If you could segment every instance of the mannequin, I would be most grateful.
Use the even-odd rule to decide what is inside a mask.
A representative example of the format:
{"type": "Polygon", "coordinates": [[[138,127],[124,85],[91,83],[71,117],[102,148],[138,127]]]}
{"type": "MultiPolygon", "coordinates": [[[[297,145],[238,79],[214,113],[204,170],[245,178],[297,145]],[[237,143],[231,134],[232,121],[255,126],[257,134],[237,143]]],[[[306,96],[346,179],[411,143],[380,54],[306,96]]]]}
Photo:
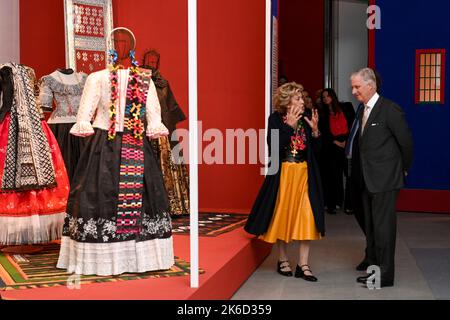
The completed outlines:
{"type": "Polygon", "coordinates": [[[159,70],[160,58],[160,54],[154,49],[150,49],[144,53],[143,63],[143,67],[146,68],[150,69],[154,72],[155,72],[159,70]]]}
{"type": "Polygon", "coordinates": [[[51,112],[47,122],[57,140],[64,159],[65,164],[69,179],[71,182],[73,177],[83,145],[83,139],[69,134],[69,132],[74,123],[75,123],[80,101],[87,75],[81,72],[77,73],[71,68],[64,69],[60,68],[48,75],[42,77],[40,81],[40,86],[38,102],[41,109],[45,112],[51,112]]]}
{"type": "Polygon", "coordinates": [[[136,42],[134,35],[129,29],[125,28],[115,28],[111,33],[111,40],[118,55],[119,64],[124,62],[128,58],[130,57],[130,52],[135,50],[136,42]]]}
{"type": "Polygon", "coordinates": [[[60,238],[64,218],[69,186],[64,163],[55,139],[47,125],[42,119],[36,103],[34,88],[36,82],[34,72],[31,68],[13,63],[7,63],[0,66],[2,98],[2,106],[0,112],[0,150],[4,150],[0,155],[0,245],[12,246],[4,248],[1,252],[16,253],[29,253],[42,249],[32,245],[46,243],[60,238]]]}
{"type": "Polygon", "coordinates": [[[77,121],[71,130],[71,134],[88,138],[74,176],[67,206],[67,212],[57,267],[79,274],[113,275],[167,269],[174,265],[172,230],[165,188],[161,172],[150,144],[150,139],[155,139],[168,134],[168,130],[161,121],[160,107],[155,87],[151,77],[140,72],[134,57],[135,39],[133,33],[128,29],[120,27],[113,30],[110,36],[111,43],[115,49],[110,51],[111,63],[108,68],[89,75],[81,98],[77,121]]]}
{"type": "Polygon", "coordinates": [[[163,174],[166,189],[168,194],[170,207],[170,213],[173,218],[189,214],[189,178],[187,169],[181,158],[175,165],[172,153],[172,149],[176,146],[178,142],[174,132],[177,123],[186,119],[185,115],[179,106],[174,96],[168,81],[162,76],[159,70],[160,62],[160,54],[154,49],[146,51],[144,55],[144,67],[152,70],[152,78],[155,83],[161,108],[162,121],[169,131],[169,137],[163,137],[157,140],[152,140],[152,144],[158,156],[163,174]]]}

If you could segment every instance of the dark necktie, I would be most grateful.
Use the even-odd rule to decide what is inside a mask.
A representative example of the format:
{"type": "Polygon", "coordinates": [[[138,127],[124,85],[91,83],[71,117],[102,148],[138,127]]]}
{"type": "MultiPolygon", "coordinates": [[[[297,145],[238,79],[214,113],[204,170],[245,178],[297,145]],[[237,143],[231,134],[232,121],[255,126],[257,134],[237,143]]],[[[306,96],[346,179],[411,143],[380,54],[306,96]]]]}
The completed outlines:
{"type": "Polygon", "coordinates": [[[349,159],[352,158],[352,154],[353,146],[354,139],[358,131],[360,123],[359,121],[361,110],[365,109],[364,108],[364,104],[360,104],[357,109],[354,121],[353,122],[350,132],[346,145],[345,150],[346,157],[349,159]]]}

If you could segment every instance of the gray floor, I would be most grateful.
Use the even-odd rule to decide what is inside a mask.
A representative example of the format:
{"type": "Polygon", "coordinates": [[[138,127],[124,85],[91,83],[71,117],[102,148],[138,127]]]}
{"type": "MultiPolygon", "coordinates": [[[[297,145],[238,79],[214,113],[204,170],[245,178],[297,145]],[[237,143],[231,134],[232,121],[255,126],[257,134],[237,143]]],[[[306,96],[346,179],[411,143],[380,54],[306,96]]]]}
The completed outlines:
{"type": "MultiPolygon", "coordinates": [[[[357,283],[355,278],[366,273],[356,271],[355,267],[363,257],[364,243],[364,237],[357,224],[354,216],[344,214],[340,212],[336,215],[326,215],[327,236],[319,241],[312,242],[310,256],[310,265],[314,273],[320,280],[316,283],[311,283],[299,278],[281,276],[276,273],[277,252],[275,248],[261,265],[232,297],[233,300],[250,299],[284,300],[305,299],[323,299],[354,300],[363,299],[412,300],[419,299],[423,300],[450,299],[450,214],[398,213],[398,227],[396,253],[396,271],[395,286],[372,291],[357,283]]],[[[291,265],[295,267],[297,247],[293,245],[289,253],[291,265]]]]}

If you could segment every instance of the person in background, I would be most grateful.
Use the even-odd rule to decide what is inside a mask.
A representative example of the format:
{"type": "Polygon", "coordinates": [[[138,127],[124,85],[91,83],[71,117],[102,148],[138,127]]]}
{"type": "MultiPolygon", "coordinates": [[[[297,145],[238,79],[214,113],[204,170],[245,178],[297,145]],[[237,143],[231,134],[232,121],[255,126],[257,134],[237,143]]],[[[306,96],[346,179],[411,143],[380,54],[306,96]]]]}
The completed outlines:
{"type": "Polygon", "coordinates": [[[278,86],[282,86],[284,84],[288,82],[288,78],[284,75],[280,75],[279,78],[278,82],[278,86]]]}
{"type": "Polygon", "coordinates": [[[341,207],[343,203],[344,195],[343,174],[346,161],[344,150],[349,131],[349,123],[352,123],[354,116],[353,107],[345,105],[339,102],[337,95],[333,89],[327,88],[322,91],[322,104],[323,106],[321,124],[321,131],[323,134],[323,148],[321,162],[321,172],[323,181],[326,207],[329,214],[336,214],[336,209],[341,207]]]}
{"type": "Polygon", "coordinates": [[[244,229],[249,233],[256,235],[265,242],[278,244],[279,254],[277,268],[277,272],[284,276],[293,276],[287,253],[287,245],[295,241],[299,241],[299,250],[297,263],[294,276],[309,281],[317,281],[311,270],[308,263],[310,247],[310,241],[320,239],[325,234],[323,201],[320,177],[315,155],[320,145],[320,132],[318,128],[319,119],[317,110],[313,110],[311,119],[304,117],[305,106],[302,97],[302,86],[294,82],[290,82],[279,87],[274,98],[275,111],[270,116],[268,121],[269,125],[268,137],[269,153],[271,157],[278,154],[279,169],[275,174],[267,175],[251,211],[244,229]],[[277,148],[272,150],[272,137],[279,132],[279,140],[274,144],[277,148]]]}
{"type": "MultiPolygon", "coordinates": [[[[314,102],[313,102],[316,107],[317,107],[319,111],[322,110],[323,106],[322,103],[322,93],[323,89],[320,89],[315,92],[314,102]]],[[[319,114],[320,116],[320,111],[319,114]]]]}
{"type": "Polygon", "coordinates": [[[310,97],[309,93],[308,91],[304,89],[302,92],[302,97],[305,102],[306,100],[306,99],[310,97]]]}

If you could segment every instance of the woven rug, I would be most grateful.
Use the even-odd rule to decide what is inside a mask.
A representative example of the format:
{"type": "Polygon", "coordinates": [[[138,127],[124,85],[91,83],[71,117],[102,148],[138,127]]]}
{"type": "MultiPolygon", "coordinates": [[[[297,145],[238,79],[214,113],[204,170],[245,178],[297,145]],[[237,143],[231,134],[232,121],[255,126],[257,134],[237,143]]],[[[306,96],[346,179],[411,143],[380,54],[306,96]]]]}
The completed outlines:
{"type": "MultiPolygon", "coordinates": [[[[199,213],[198,217],[199,225],[199,236],[207,236],[214,237],[224,233],[229,232],[245,225],[248,215],[246,214],[209,213],[205,212],[203,213],[199,213]]],[[[172,218],[172,234],[189,235],[190,227],[190,219],[189,214],[185,216],[177,216],[172,218]]]]}
{"type": "MultiPolygon", "coordinates": [[[[151,278],[157,278],[189,275],[190,267],[189,263],[175,256],[175,264],[170,270],[162,271],[155,271],[143,273],[131,274],[123,274],[116,276],[80,276],[67,273],[64,270],[56,268],[60,247],[59,243],[54,242],[43,246],[43,250],[34,254],[10,254],[0,253],[0,290],[8,290],[23,289],[40,288],[60,286],[70,286],[96,283],[135,280],[151,278]]],[[[206,272],[200,268],[200,275],[206,272]]]]}

